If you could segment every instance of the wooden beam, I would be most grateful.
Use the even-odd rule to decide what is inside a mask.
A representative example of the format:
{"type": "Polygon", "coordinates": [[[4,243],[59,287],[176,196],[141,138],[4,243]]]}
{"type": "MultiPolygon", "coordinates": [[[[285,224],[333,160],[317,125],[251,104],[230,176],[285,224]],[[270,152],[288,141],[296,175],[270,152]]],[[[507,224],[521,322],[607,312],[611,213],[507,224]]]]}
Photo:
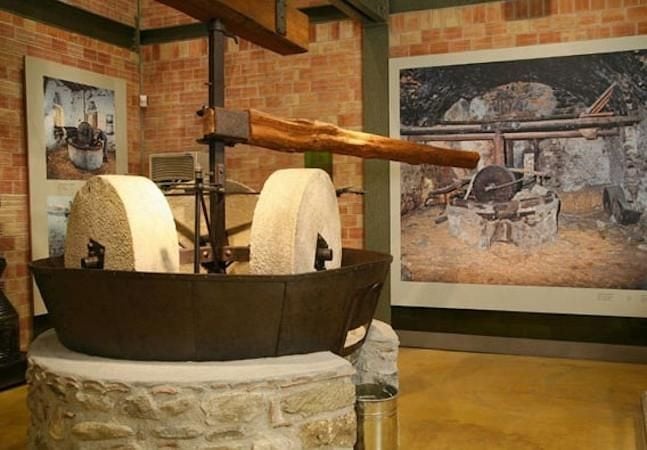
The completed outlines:
{"type": "Polygon", "coordinates": [[[390,13],[393,14],[413,11],[437,9],[451,7],[457,7],[482,3],[494,2],[499,0],[390,0],[390,13]]]}
{"type": "Polygon", "coordinates": [[[401,127],[400,134],[404,136],[462,133],[478,133],[491,130],[505,132],[524,132],[537,131],[544,132],[553,131],[576,130],[588,128],[612,128],[622,126],[628,126],[640,122],[640,117],[636,115],[624,115],[622,116],[584,116],[568,118],[554,118],[523,120],[516,120],[482,123],[475,122],[471,123],[448,123],[423,127],[415,126],[401,127]]]}
{"type": "Polygon", "coordinates": [[[329,123],[299,119],[295,120],[288,120],[255,110],[241,111],[233,111],[220,108],[208,108],[203,111],[203,131],[206,139],[219,138],[232,143],[239,142],[285,152],[303,153],[311,151],[330,152],[363,158],[391,160],[415,164],[428,164],[467,168],[476,168],[480,155],[476,152],[450,149],[420,144],[362,132],[344,129],[329,123]]]}
{"type": "Polygon", "coordinates": [[[0,9],[25,18],[56,27],[131,50],[136,49],[136,29],[132,26],[127,25],[64,3],[57,0],[0,0],[0,9]]]}
{"type": "Polygon", "coordinates": [[[330,0],[330,3],[344,13],[355,20],[365,23],[383,23],[388,21],[389,9],[388,0],[330,0]]]}
{"type": "Polygon", "coordinates": [[[286,31],[284,35],[279,32],[277,13],[277,2],[272,0],[257,1],[245,0],[158,0],[161,2],[203,22],[208,22],[214,19],[220,19],[226,27],[228,31],[262,47],[266,48],[283,55],[307,52],[309,39],[309,21],[306,15],[289,4],[285,6],[285,17],[286,31]]]}
{"type": "Polygon", "coordinates": [[[349,19],[349,17],[337,8],[331,5],[322,5],[320,6],[316,6],[310,7],[300,8],[301,11],[307,15],[311,23],[321,23],[345,20],[349,19]]]}
{"type": "MultiPolygon", "coordinates": [[[[206,37],[208,34],[207,25],[201,21],[197,23],[143,30],[140,31],[140,44],[145,45],[194,39],[206,37]]],[[[299,9],[308,16],[310,24],[331,22],[350,19],[336,7],[329,5],[321,5],[323,6],[305,8],[299,9]]]]}

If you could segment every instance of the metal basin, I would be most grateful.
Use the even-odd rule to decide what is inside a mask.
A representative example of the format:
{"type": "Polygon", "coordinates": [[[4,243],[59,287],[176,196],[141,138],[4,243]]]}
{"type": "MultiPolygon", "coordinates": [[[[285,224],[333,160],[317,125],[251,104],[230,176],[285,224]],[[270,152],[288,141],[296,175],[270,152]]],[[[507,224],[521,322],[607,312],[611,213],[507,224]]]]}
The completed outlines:
{"type": "Polygon", "coordinates": [[[37,260],[29,264],[60,340],[69,349],[93,355],[123,359],[177,361],[228,360],[276,356],[324,351],[345,355],[360,347],[365,336],[350,345],[346,343],[349,331],[369,328],[392,257],[388,255],[364,250],[343,249],[342,268],[297,275],[207,275],[152,273],[64,268],[62,257],[37,260]]]}

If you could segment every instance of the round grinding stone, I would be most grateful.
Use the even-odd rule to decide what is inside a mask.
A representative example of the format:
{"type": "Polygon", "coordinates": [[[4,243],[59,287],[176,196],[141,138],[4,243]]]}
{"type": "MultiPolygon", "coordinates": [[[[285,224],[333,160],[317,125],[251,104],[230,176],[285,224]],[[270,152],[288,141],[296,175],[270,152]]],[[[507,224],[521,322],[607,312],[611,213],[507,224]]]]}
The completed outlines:
{"type": "Polygon", "coordinates": [[[77,193],[70,209],[65,248],[65,266],[69,268],[81,268],[81,258],[87,257],[87,244],[90,238],[105,246],[104,268],[111,270],[128,270],[154,272],[177,272],[179,268],[179,246],[173,216],[165,197],[152,181],[145,177],[122,175],[102,175],[91,178],[77,193]]]}
{"type": "Polygon", "coordinates": [[[324,238],[333,253],[333,260],[324,262],[326,269],[338,268],[341,264],[341,225],[335,189],[327,173],[319,169],[285,169],[274,172],[267,180],[261,192],[253,217],[250,244],[250,271],[254,274],[295,274],[315,271],[315,257],[318,235],[324,238]]]}

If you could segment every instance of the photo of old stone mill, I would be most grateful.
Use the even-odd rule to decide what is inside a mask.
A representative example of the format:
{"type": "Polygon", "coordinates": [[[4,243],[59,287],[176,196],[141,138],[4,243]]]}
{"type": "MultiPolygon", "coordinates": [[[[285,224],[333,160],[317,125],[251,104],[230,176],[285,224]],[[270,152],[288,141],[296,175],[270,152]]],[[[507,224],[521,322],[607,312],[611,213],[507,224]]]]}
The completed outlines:
{"type": "Polygon", "coordinates": [[[647,138],[647,50],[568,56],[525,60],[404,69],[400,73],[400,135],[405,140],[479,152],[482,157],[477,171],[443,167],[401,165],[401,280],[478,284],[647,289],[647,138]]]}

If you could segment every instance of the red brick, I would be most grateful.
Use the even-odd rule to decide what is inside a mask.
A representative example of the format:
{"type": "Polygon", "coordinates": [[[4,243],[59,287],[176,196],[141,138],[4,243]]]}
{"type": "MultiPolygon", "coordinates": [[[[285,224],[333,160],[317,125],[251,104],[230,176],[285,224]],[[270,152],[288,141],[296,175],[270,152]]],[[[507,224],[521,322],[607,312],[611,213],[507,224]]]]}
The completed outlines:
{"type": "Polygon", "coordinates": [[[516,46],[523,46],[534,45],[538,43],[538,35],[535,33],[528,33],[526,34],[518,34],[516,37],[516,46]]]}
{"type": "Polygon", "coordinates": [[[409,56],[409,47],[407,46],[399,46],[397,47],[391,47],[389,50],[389,56],[392,58],[396,58],[409,56]]]}
{"type": "Polygon", "coordinates": [[[486,23],[499,22],[503,21],[503,11],[504,5],[500,2],[496,3],[486,4],[486,23]]]}
{"type": "Polygon", "coordinates": [[[492,37],[486,37],[484,38],[483,38],[472,40],[471,46],[473,50],[479,50],[488,49],[492,48],[492,37]]]}
{"type": "Polygon", "coordinates": [[[507,32],[507,28],[505,23],[489,23],[485,24],[485,33],[490,36],[493,35],[502,34],[506,34],[507,32]]]}
{"type": "Polygon", "coordinates": [[[633,21],[638,21],[642,20],[647,19],[647,5],[645,6],[641,6],[628,8],[626,13],[628,18],[633,21]]]}
{"type": "Polygon", "coordinates": [[[408,56],[423,55],[427,54],[432,53],[430,47],[432,46],[428,43],[421,43],[423,44],[419,44],[408,46],[408,50],[407,54],[408,56]]]}
{"type": "Polygon", "coordinates": [[[529,18],[537,18],[549,15],[550,14],[549,9],[549,4],[551,0],[529,0],[529,18]]]}
{"type": "Polygon", "coordinates": [[[515,14],[514,18],[517,19],[525,19],[529,18],[529,0],[516,0],[515,3],[515,14]]]}
{"type": "Polygon", "coordinates": [[[619,22],[623,22],[625,19],[625,9],[613,9],[611,10],[603,11],[601,15],[601,23],[619,22]]]}
{"type": "Polygon", "coordinates": [[[574,0],[574,8],[576,13],[585,12],[590,10],[590,0],[574,0]]]}
{"type": "Polygon", "coordinates": [[[594,24],[598,22],[599,16],[595,13],[582,13],[584,14],[579,14],[577,20],[579,26],[588,26],[594,24]]]}
{"type": "Polygon", "coordinates": [[[486,7],[483,5],[478,5],[473,8],[473,12],[472,21],[474,23],[485,23],[486,21],[486,7]]]}
{"type": "Polygon", "coordinates": [[[615,37],[636,35],[636,24],[627,23],[625,24],[611,25],[611,34],[615,37]]]}
{"type": "Polygon", "coordinates": [[[434,43],[429,44],[429,53],[432,54],[443,53],[447,53],[449,50],[449,44],[446,42],[438,42],[434,43]]]}
{"type": "Polygon", "coordinates": [[[444,40],[456,40],[461,39],[463,34],[462,31],[462,27],[450,27],[444,29],[442,35],[444,40]]]}
{"type": "Polygon", "coordinates": [[[449,43],[449,53],[467,51],[471,49],[471,41],[467,40],[463,40],[459,41],[453,41],[449,43]]]}
{"type": "Polygon", "coordinates": [[[558,32],[549,32],[545,33],[540,33],[539,36],[539,42],[540,44],[551,43],[556,43],[561,41],[561,34],[558,32]]]}
{"type": "Polygon", "coordinates": [[[553,0],[558,2],[559,8],[559,14],[570,14],[574,12],[574,0],[553,0]]]}
{"type": "Polygon", "coordinates": [[[438,29],[432,29],[430,30],[422,30],[421,36],[423,42],[437,41],[440,40],[442,35],[440,30],[438,29]]]}

